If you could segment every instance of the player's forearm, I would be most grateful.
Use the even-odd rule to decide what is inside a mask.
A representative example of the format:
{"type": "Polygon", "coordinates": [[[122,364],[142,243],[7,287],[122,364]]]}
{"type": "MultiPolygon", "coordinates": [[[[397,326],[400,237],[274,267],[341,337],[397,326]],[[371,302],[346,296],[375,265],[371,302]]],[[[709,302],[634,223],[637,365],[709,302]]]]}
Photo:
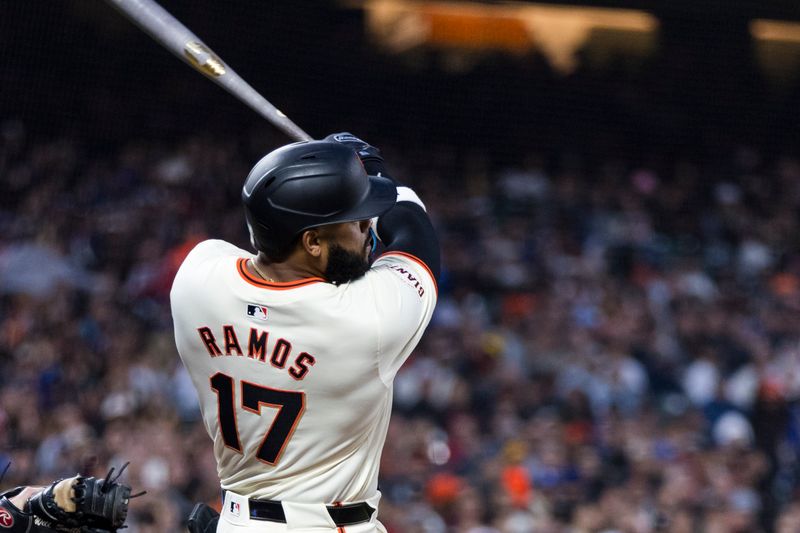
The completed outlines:
{"type": "Polygon", "coordinates": [[[413,201],[405,200],[400,197],[397,204],[379,219],[377,230],[380,238],[386,247],[386,251],[399,251],[413,255],[423,261],[437,279],[440,272],[440,254],[438,238],[431,222],[426,212],[422,206],[413,201]]]}
{"type": "Polygon", "coordinates": [[[404,186],[388,172],[384,161],[382,157],[371,158],[367,157],[362,160],[368,175],[379,175],[393,181],[397,187],[398,195],[396,206],[379,218],[378,235],[388,251],[399,251],[411,254],[423,261],[437,279],[440,272],[440,254],[438,238],[422,201],[412,189],[404,186]]]}

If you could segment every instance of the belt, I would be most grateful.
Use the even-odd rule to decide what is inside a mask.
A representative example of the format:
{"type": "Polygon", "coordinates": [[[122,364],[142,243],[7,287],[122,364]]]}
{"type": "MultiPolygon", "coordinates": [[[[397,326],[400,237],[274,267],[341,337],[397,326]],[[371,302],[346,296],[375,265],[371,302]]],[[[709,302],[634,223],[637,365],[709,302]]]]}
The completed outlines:
{"type": "MultiPolygon", "coordinates": [[[[326,507],[329,514],[337,526],[347,526],[369,521],[375,509],[365,502],[360,503],[348,504],[326,507]]],[[[249,499],[250,519],[286,523],[286,517],[280,501],[249,499]]]]}

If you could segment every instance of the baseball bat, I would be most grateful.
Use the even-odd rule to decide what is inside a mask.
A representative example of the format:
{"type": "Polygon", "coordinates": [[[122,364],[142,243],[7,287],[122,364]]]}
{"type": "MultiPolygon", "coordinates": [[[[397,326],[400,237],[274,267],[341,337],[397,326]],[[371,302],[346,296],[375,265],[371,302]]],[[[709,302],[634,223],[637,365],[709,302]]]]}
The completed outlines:
{"type": "Polygon", "coordinates": [[[191,31],[153,0],[107,0],[158,42],[179,58],[238,98],[292,138],[296,140],[311,140],[312,138],[254,89],[216,55],[191,31]]]}

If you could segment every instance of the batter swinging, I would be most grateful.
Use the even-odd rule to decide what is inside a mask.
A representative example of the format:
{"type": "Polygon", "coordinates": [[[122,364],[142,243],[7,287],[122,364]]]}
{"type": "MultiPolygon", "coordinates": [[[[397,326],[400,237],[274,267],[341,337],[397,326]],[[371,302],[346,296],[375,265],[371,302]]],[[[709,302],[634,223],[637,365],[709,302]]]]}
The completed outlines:
{"type": "Polygon", "coordinates": [[[394,376],[421,338],[434,310],[440,258],[437,237],[418,195],[387,176],[379,150],[346,133],[328,136],[326,140],[295,143],[275,150],[258,162],[247,177],[242,194],[255,255],[218,239],[202,242],[189,254],[178,272],[170,295],[177,348],[197,390],[206,427],[212,439],[225,501],[217,532],[270,531],[363,533],[385,530],[378,520],[378,467],[390,417],[394,376]],[[375,240],[374,225],[385,250],[371,265],[368,260],[375,240]]]}

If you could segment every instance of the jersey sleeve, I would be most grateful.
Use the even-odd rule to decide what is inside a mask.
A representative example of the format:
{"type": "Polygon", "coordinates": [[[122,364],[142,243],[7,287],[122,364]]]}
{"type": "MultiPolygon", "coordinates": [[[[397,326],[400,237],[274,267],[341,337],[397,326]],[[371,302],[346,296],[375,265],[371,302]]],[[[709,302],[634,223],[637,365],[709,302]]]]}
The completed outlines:
{"type": "Polygon", "coordinates": [[[400,252],[389,252],[376,260],[369,275],[376,296],[375,301],[379,346],[378,350],[380,377],[387,386],[391,383],[399,369],[419,342],[432,316],[437,298],[437,289],[434,276],[421,260],[411,255],[400,252]]]}

